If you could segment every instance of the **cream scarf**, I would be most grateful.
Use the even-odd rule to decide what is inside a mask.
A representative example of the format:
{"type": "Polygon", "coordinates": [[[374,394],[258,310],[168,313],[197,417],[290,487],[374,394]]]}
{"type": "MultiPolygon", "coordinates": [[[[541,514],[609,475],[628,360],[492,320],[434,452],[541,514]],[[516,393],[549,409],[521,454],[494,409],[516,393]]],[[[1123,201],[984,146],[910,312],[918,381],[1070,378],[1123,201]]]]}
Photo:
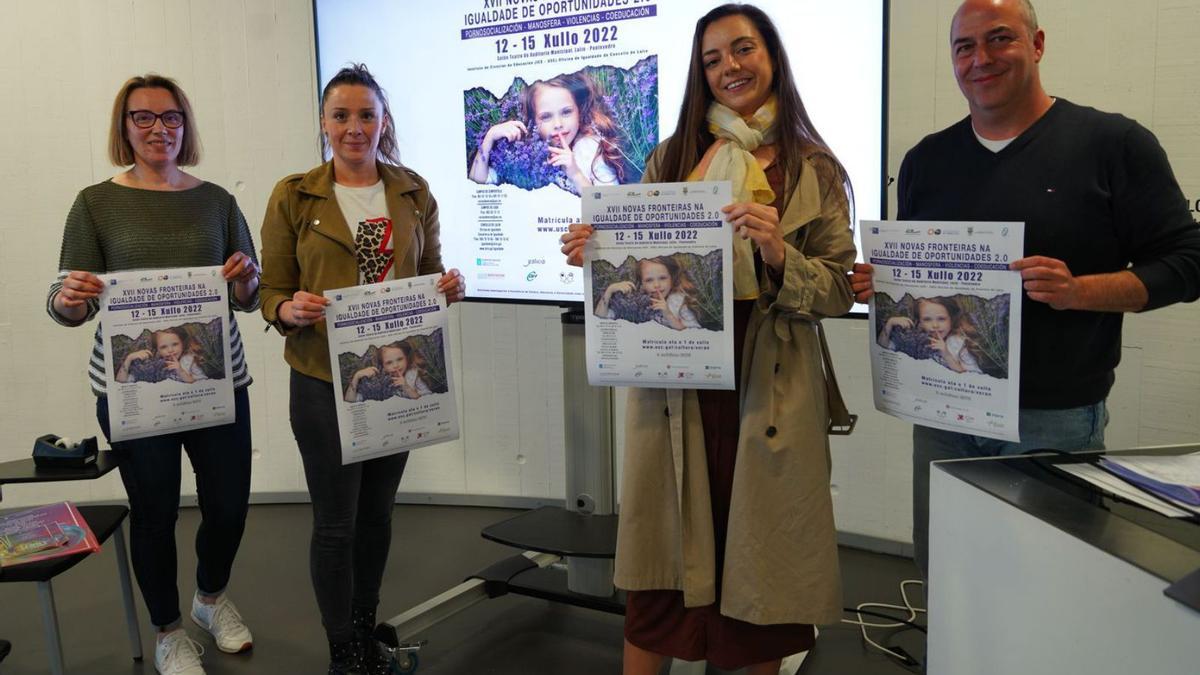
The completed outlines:
{"type": "MultiPolygon", "coordinates": [[[[707,115],[709,130],[716,138],[728,141],[716,150],[701,180],[706,181],[730,180],[732,184],[733,202],[753,202],[770,205],[776,197],[752,152],[760,146],[774,143],[777,135],[775,97],[771,96],[754,114],[749,120],[744,119],[731,109],[714,101],[710,106],[707,115]]],[[[754,264],[754,245],[752,241],[735,235],[733,249],[733,286],[735,299],[753,299],[759,296],[759,286],[754,264]]],[[[693,175],[689,179],[699,178],[693,175]]]]}

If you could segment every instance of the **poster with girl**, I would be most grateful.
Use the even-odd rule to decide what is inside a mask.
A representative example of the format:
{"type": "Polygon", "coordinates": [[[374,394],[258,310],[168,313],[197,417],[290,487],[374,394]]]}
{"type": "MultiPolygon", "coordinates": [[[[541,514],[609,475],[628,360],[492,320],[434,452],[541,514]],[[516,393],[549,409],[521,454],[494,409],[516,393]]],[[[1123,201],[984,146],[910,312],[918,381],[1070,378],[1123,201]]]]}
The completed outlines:
{"type": "Polygon", "coordinates": [[[105,372],[113,441],[132,439],[234,422],[233,386],[230,360],[228,287],[218,266],[110,273],[101,276],[106,288],[101,297],[101,321],[106,364],[105,372]]]}
{"type": "Polygon", "coordinates": [[[594,187],[638,184],[645,169],[645,161],[659,141],[658,108],[658,56],[651,54],[629,55],[606,63],[599,55],[587,66],[571,56],[525,68],[509,69],[503,77],[496,73],[479,74],[463,92],[465,142],[462,169],[471,204],[479,210],[470,219],[477,225],[469,249],[477,274],[471,293],[485,296],[515,290],[531,299],[578,299],[578,278],[558,253],[558,238],[579,215],[579,199],[594,187]]]}
{"type": "Polygon", "coordinates": [[[339,392],[338,421],[342,445],[343,465],[458,439],[460,427],[449,358],[445,297],[435,289],[439,273],[324,292],[331,302],[326,311],[330,356],[335,388],[339,392]]]}
{"type": "Polygon", "coordinates": [[[867,259],[875,268],[875,297],[870,301],[872,373],[875,405],[881,411],[917,424],[1004,440],[1018,441],[1020,318],[1021,283],[1019,273],[1008,270],[1008,263],[1023,256],[1023,223],[948,222],[862,222],[862,235],[867,259]]]}
{"type": "Polygon", "coordinates": [[[592,385],[722,389],[734,389],[731,277],[726,273],[732,266],[732,231],[719,209],[731,200],[729,182],[697,182],[616,187],[594,187],[583,197],[582,220],[595,228],[584,257],[585,315],[589,380],[592,385]]]}

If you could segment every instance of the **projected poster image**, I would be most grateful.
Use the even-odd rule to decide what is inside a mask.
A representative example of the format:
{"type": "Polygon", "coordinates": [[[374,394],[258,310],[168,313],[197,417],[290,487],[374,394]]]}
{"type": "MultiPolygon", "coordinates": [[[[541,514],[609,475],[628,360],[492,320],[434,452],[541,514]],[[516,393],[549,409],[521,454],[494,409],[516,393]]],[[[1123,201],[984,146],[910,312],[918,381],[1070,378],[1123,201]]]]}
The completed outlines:
{"type": "Polygon", "coordinates": [[[592,304],[594,316],[639,324],[652,321],[675,330],[701,329],[719,331],[723,329],[722,250],[718,249],[703,255],[681,252],[649,258],[638,259],[630,256],[619,267],[606,260],[597,259],[592,262],[593,293],[592,304]]]}
{"type": "Polygon", "coordinates": [[[588,186],[633,183],[640,181],[648,155],[658,143],[657,57],[649,56],[627,69],[611,66],[591,67],[528,83],[518,76],[499,98],[483,86],[464,91],[467,176],[477,184],[512,185],[528,191],[552,185],[578,196],[588,186]]]}
{"type": "MultiPolygon", "coordinates": [[[[346,62],[365,62],[391,96],[391,112],[403,163],[428,181],[438,202],[443,263],[465,273],[469,299],[544,303],[585,302],[582,272],[565,264],[559,239],[580,217],[581,198],[593,187],[637,184],[653,149],[673,134],[683,102],[695,22],[722,0],[450,0],[433,4],[387,0],[314,0],[319,78],[315,92],[346,62]],[[436,62],[436,74],[419,66],[436,62]]],[[[759,0],[754,4],[769,14],[777,26],[808,115],[851,175],[858,218],[879,218],[883,191],[884,6],[879,0],[759,0]],[[854,49],[846,49],[847,36],[854,36],[854,49]]]]}
{"type": "Polygon", "coordinates": [[[345,352],[338,355],[342,382],[347,382],[343,397],[346,402],[385,401],[394,397],[412,400],[433,394],[448,393],[448,382],[442,332],[439,327],[431,333],[411,335],[400,340],[379,345],[371,345],[362,353],[345,352]]]}
{"type": "Polygon", "coordinates": [[[892,351],[903,353],[916,360],[930,359],[953,372],[981,373],[1000,379],[1008,379],[1010,295],[1006,293],[987,299],[975,295],[959,294],[948,296],[914,297],[907,293],[897,301],[884,292],[876,292],[876,332],[878,344],[892,351]]]}
{"type": "Polygon", "coordinates": [[[202,380],[225,379],[225,369],[223,346],[223,322],[219,317],[206,323],[192,322],[153,330],[145,329],[136,335],[112,334],[112,365],[115,380],[120,383],[159,383],[167,380],[189,384],[202,380]]]}

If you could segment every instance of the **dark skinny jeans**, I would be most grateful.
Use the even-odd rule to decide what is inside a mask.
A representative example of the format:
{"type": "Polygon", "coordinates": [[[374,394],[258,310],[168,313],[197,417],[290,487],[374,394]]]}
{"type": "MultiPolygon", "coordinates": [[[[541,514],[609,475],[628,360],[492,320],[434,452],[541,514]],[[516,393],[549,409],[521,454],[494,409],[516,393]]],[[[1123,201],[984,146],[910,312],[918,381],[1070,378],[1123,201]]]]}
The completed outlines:
{"type": "MultiPolygon", "coordinates": [[[[119,470],[130,504],[130,542],[132,566],[153,624],[161,629],[180,620],[175,529],[180,500],[181,448],[186,452],[194,471],[202,520],[194,542],[198,559],[196,580],[199,591],[209,596],[221,593],[229,583],[232,566],[242,539],[247,513],[251,478],[251,424],[247,387],[235,389],[236,422],[220,426],[110,443],[120,461],[119,470]]],[[[100,395],[96,407],[98,420],[106,439],[110,439],[108,400],[100,395]]]]}
{"type": "Polygon", "coordinates": [[[302,459],[313,509],[314,519],[310,550],[310,569],[315,595],[329,642],[343,642],[353,638],[352,607],[373,611],[379,603],[379,593],[390,547],[392,514],[395,498],[408,457],[408,452],[342,466],[334,387],[331,383],[292,370],[290,385],[290,415],[292,428],[302,459]]]}

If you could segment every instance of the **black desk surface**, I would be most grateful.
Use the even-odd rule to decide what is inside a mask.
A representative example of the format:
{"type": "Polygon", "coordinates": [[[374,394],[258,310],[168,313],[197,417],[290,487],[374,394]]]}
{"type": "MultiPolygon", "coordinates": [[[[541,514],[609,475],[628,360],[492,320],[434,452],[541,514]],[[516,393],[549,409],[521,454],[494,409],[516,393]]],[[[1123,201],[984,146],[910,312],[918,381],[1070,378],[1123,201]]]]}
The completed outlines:
{"type": "MultiPolygon", "coordinates": [[[[1001,457],[983,461],[974,460],[938,462],[934,466],[1097,548],[1125,561],[1172,585],[1200,568],[1200,524],[1159,514],[1150,510],[1100,493],[1097,488],[1053,468],[1053,464],[1081,461],[1104,453],[1076,453],[1076,455],[1045,455],[1001,457]]],[[[1132,454],[1180,454],[1200,450],[1200,446],[1146,450],[1108,451],[1109,455],[1132,454]]]]}
{"type": "Polygon", "coordinates": [[[9,484],[92,480],[105,475],[117,467],[118,462],[111,451],[100,451],[95,463],[83,468],[61,468],[49,469],[37,467],[31,458],[0,463],[0,485],[9,484]]]}
{"type": "Polygon", "coordinates": [[[567,556],[587,558],[611,558],[615,556],[616,531],[618,517],[614,515],[584,515],[556,507],[545,506],[483,528],[481,534],[484,538],[514,547],[567,556]]]}

